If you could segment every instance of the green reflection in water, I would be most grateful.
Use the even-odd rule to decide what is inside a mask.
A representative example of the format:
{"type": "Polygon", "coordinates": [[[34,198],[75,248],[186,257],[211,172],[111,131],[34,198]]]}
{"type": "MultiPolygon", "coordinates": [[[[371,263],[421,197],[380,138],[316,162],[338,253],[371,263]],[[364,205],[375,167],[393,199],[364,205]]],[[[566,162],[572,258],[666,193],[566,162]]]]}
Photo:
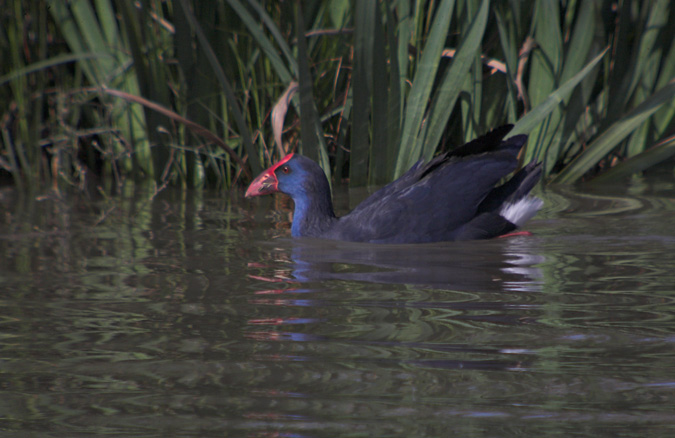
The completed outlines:
{"type": "Polygon", "coordinates": [[[0,319],[0,427],[12,433],[64,436],[110,434],[121,436],[483,436],[669,436],[674,427],[675,385],[672,375],[675,335],[672,270],[675,239],[672,227],[672,191],[653,194],[647,186],[632,194],[544,192],[548,207],[531,225],[534,237],[402,248],[299,242],[271,237],[284,233],[285,214],[258,215],[255,205],[188,192],[160,192],[148,187],[131,187],[121,200],[50,199],[39,202],[8,203],[0,220],[0,303],[3,309],[0,319]]]}

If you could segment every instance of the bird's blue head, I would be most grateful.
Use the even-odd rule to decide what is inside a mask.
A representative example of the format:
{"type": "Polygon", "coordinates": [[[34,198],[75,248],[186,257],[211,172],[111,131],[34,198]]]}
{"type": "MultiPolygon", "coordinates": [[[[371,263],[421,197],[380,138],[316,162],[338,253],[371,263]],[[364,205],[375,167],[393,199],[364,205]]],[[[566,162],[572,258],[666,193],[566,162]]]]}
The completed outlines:
{"type": "Polygon", "coordinates": [[[288,155],[256,177],[246,191],[245,197],[260,196],[277,192],[281,192],[291,196],[295,203],[295,211],[292,231],[294,236],[308,234],[303,232],[303,228],[310,222],[315,221],[321,222],[324,218],[334,218],[329,184],[324,172],[318,164],[306,157],[293,153],[288,155]]]}
{"type": "Polygon", "coordinates": [[[313,161],[301,155],[291,153],[263,172],[251,183],[246,192],[245,197],[260,196],[277,192],[281,192],[290,195],[293,199],[310,196],[315,192],[320,193],[329,192],[329,187],[325,175],[319,166],[313,161]]]}

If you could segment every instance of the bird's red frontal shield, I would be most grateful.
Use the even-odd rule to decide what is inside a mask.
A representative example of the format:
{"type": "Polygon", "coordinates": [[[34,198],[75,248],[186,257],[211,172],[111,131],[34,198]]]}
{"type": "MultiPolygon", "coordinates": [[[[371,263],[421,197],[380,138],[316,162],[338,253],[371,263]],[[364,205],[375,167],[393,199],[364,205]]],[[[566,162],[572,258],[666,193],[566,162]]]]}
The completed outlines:
{"type": "Polygon", "coordinates": [[[287,155],[282,159],[269,168],[264,171],[254,179],[247,189],[245,195],[247,197],[260,196],[277,192],[278,190],[278,181],[275,173],[277,168],[289,161],[292,157],[293,153],[287,155]]]}

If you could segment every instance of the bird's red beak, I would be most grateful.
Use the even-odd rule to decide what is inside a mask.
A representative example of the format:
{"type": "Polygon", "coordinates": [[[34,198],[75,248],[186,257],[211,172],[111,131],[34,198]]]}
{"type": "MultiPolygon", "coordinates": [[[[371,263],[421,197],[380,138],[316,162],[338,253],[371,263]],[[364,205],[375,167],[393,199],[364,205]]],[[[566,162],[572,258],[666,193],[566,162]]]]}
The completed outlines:
{"type": "Polygon", "coordinates": [[[277,192],[279,191],[278,186],[278,181],[275,172],[278,167],[289,161],[292,157],[293,153],[287,155],[281,160],[263,172],[255,178],[246,190],[245,197],[261,196],[277,192]]]}
{"type": "Polygon", "coordinates": [[[245,197],[259,196],[273,193],[278,191],[278,181],[274,173],[268,169],[255,178],[253,182],[249,186],[245,193],[245,197]]]}

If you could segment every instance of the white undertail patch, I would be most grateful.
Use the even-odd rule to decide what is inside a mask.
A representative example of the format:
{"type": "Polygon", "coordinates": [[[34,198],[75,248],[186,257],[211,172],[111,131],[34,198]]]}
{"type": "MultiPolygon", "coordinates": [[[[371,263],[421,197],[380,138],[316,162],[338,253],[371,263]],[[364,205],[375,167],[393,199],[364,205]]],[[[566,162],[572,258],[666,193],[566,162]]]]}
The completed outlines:
{"type": "Polygon", "coordinates": [[[520,227],[533,217],[543,205],[543,200],[532,196],[522,198],[515,202],[503,205],[500,211],[500,215],[518,227],[520,227]]]}

